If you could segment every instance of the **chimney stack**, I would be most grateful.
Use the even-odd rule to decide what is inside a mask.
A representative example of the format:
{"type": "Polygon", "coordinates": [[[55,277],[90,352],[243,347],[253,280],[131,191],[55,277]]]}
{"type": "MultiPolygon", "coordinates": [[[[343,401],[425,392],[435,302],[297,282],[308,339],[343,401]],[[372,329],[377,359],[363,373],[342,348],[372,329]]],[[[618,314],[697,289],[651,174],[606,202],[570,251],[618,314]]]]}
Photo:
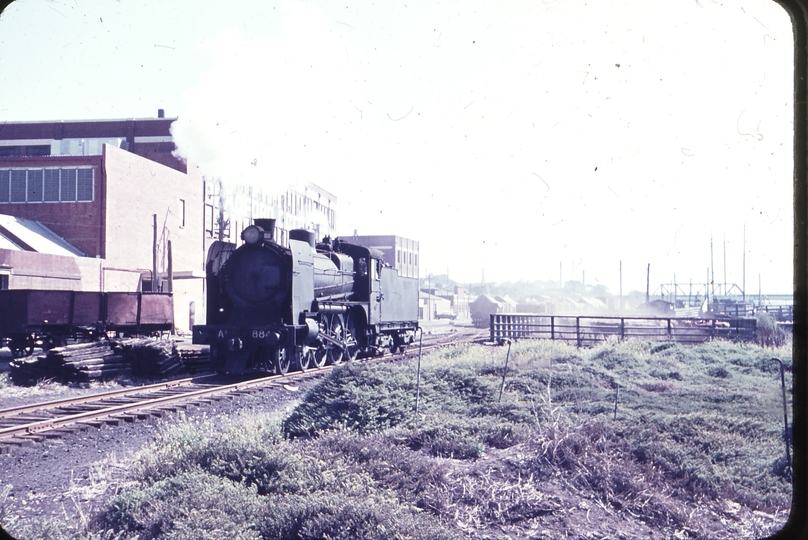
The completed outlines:
{"type": "Polygon", "coordinates": [[[264,230],[265,234],[265,240],[270,240],[274,241],[275,225],[276,220],[273,218],[255,218],[253,221],[256,226],[260,227],[264,230]]]}

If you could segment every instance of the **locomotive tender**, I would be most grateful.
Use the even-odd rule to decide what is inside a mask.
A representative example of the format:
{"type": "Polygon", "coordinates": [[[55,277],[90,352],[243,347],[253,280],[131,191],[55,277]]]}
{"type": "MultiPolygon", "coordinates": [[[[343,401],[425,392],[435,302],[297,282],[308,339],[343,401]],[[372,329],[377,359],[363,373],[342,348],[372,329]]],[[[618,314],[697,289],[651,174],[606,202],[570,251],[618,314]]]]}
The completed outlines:
{"type": "Polygon", "coordinates": [[[385,350],[402,351],[411,343],[418,325],[418,279],[400,277],[395,269],[385,264],[380,250],[352,244],[347,240],[326,238],[316,245],[314,233],[303,229],[290,230],[288,249],[274,242],[274,219],[257,219],[241,233],[242,245],[219,241],[214,242],[209,249],[206,266],[207,292],[207,324],[193,326],[193,343],[210,345],[212,368],[220,372],[241,373],[250,370],[266,370],[284,374],[291,368],[304,370],[340,362],[360,356],[383,354],[385,350]]]}

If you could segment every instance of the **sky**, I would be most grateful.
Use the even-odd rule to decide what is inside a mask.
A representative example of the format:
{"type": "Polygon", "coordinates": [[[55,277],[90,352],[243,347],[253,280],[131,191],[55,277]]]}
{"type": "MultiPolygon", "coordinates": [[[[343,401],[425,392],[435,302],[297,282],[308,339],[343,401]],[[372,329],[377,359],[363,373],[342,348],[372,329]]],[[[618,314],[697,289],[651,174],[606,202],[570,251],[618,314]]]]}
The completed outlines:
{"type": "Polygon", "coordinates": [[[395,234],[419,241],[421,274],[446,274],[458,281],[576,280],[605,285],[615,295],[621,289],[645,291],[648,265],[652,292],[662,283],[703,284],[708,278],[745,288],[748,294],[792,291],[793,199],[793,40],[789,15],[771,0],[573,0],[382,2],[287,1],[16,0],[0,16],[0,122],[155,117],[159,107],[178,119],[172,128],[180,155],[199,164],[204,174],[231,182],[249,182],[270,193],[310,181],[337,195],[337,234],[395,234]]]}

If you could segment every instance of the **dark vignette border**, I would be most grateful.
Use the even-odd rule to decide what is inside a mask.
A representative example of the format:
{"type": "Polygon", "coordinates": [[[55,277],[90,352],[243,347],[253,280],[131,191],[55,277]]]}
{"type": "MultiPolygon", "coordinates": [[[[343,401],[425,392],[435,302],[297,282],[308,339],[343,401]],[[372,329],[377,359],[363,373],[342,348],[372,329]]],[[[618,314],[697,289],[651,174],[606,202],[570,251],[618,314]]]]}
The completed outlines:
{"type": "Polygon", "coordinates": [[[775,0],[790,14],[794,36],[794,179],[794,313],[793,346],[793,394],[792,425],[794,457],[793,462],[793,490],[791,514],[784,528],[770,538],[775,539],[808,539],[808,398],[808,326],[808,108],[805,103],[808,96],[808,0],[775,0]]]}
{"type": "MultiPolygon", "coordinates": [[[[808,540],[808,103],[808,0],[773,0],[782,6],[790,15],[794,36],[794,177],[793,206],[794,218],[794,279],[793,376],[792,440],[793,448],[793,490],[791,512],[786,525],[778,532],[767,539],[776,540],[796,539],[808,540]]],[[[14,0],[0,0],[0,16],[5,9],[14,0]]],[[[12,538],[0,528],[0,540],[12,538]]]]}

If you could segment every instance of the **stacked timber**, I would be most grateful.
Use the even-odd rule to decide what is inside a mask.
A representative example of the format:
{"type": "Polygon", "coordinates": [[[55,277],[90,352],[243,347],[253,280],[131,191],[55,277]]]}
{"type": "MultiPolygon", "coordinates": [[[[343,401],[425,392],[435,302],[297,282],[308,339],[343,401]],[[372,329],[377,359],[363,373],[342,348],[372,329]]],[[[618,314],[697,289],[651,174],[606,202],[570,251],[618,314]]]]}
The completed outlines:
{"type": "Polygon", "coordinates": [[[133,376],[137,377],[158,378],[171,376],[183,372],[185,367],[181,358],[177,351],[173,341],[157,340],[145,338],[131,338],[117,341],[113,348],[130,364],[133,376]]]}
{"type": "Polygon", "coordinates": [[[113,350],[108,340],[89,343],[71,345],[51,349],[41,356],[13,360],[9,365],[11,380],[18,385],[32,385],[44,380],[51,380],[62,383],[82,383],[98,380],[103,380],[132,376],[132,367],[122,355],[113,350]]]}
{"type": "Polygon", "coordinates": [[[210,370],[210,362],[209,347],[206,345],[201,345],[185,343],[177,344],[177,350],[183,361],[186,371],[191,374],[196,374],[202,372],[206,372],[210,370]]]}

